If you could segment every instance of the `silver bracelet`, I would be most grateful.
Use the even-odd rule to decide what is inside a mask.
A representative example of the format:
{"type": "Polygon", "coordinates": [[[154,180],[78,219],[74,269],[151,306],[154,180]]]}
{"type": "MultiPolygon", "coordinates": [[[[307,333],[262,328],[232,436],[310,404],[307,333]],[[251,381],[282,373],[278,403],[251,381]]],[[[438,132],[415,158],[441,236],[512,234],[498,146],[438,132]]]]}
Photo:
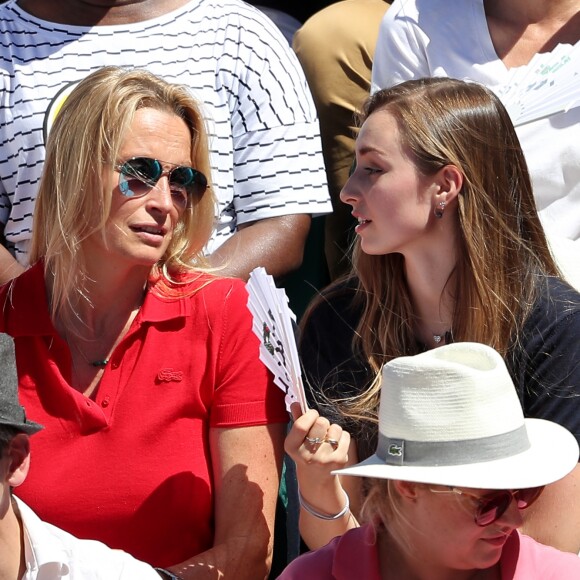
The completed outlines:
{"type": "Polygon", "coordinates": [[[332,515],[324,514],[318,511],[313,507],[305,501],[299,489],[298,491],[298,497],[300,505],[304,510],[313,516],[320,519],[330,521],[339,519],[345,515],[349,510],[350,508],[349,496],[343,488],[343,492],[345,497],[345,504],[342,510],[336,514],[332,515]]]}

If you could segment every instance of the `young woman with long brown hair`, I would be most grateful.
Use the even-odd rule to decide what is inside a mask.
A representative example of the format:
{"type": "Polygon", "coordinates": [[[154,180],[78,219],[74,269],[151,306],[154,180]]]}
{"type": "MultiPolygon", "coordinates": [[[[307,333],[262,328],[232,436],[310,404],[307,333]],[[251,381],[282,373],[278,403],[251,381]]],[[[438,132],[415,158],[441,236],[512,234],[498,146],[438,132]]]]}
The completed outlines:
{"type": "MultiPolygon", "coordinates": [[[[301,511],[301,532],[308,545],[316,548],[355,523],[362,494],[352,481],[343,484],[352,501],[351,510],[344,510],[345,496],[339,479],[328,472],[343,462],[348,448],[348,464],[369,456],[376,445],[376,421],[381,382],[374,380],[383,364],[396,357],[412,355],[453,341],[472,341],[490,345],[505,358],[526,416],[546,418],[564,425],[580,439],[580,295],[560,279],[537,215],[527,167],[510,118],[496,96],[480,84],[440,78],[409,81],[374,94],[366,104],[356,147],[356,168],[340,195],[358,222],[352,274],[327,290],[313,305],[303,324],[301,354],[313,403],[316,409],[297,419],[285,445],[295,460],[303,504],[317,509],[301,511]],[[311,513],[331,515],[341,517],[325,520],[311,513]]],[[[574,552],[580,550],[580,535],[576,523],[580,514],[580,470],[576,470],[548,490],[530,512],[523,529],[541,540],[574,552]]]]}

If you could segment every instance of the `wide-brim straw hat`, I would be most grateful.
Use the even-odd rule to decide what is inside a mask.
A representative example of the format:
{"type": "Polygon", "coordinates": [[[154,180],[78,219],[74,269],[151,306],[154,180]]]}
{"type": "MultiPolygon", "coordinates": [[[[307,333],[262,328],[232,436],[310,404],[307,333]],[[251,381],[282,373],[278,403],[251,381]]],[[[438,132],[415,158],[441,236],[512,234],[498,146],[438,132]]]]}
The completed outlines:
{"type": "Polygon", "coordinates": [[[477,343],[453,343],[413,356],[396,358],[383,366],[382,377],[378,447],[374,455],[356,465],[333,472],[337,474],[486,489],[512,489],[542,486],[561,479],[578,464],[579,448],[576,439],[567,429],[553,422],[540,419],[525,419],[515,388],[503,359],[493,348],[477,343]]]}
{"type": "Polygon", "coordinates": [[[24,408],[20,404],[18,398],[18,382],[15,358],[15,352],[13,338],[0,332],[0,425],[10,426],[30,435],[42,430],[43,426],[27,419],[24,408]]]}

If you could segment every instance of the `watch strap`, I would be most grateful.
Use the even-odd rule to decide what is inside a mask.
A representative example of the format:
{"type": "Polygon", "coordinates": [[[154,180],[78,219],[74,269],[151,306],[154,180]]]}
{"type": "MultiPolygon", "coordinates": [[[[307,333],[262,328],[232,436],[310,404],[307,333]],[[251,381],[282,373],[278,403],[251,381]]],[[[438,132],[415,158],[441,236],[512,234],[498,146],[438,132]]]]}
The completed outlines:
{"type": "Polygon", "coordinates": [[[181,578],[169,570],[159,567],[154,567],[155,571],[158,572],[161,577],[162,578],[166,580],[182,580],[181,578]]]}

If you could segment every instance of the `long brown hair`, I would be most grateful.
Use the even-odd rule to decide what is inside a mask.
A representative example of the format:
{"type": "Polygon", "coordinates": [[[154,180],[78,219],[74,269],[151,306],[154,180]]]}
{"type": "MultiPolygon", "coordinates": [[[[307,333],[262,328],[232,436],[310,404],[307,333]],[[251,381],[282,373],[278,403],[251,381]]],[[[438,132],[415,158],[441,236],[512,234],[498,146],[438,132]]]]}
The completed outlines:
{"type": "MultiPolygon", "coordinates": [[[[515,130],[503,105],[493,93],[480,84],[445,78],[429,78],[411,81],[377,92],[366,101],[361,117],[362,122],[377,111],[388,111],[396,120],[403,146],[407,148],[419,172],[430,176],[447,165],[455,165],[463,175],[463,186],[458,198],[458,238],[457,261],[449,288],[455,300],[452,327],[454,340],[478,342],[490,345],[504,356],[516,340],[537,296],[537,275],[559,275],[538,217],[527,167],[515,130]]],[[[413,331],[413,306],[404,272],[404,259],[400,254],[370,255],[363,253],[358,240],[354,242],[351,276],[357,279],[357,296],[363,312],[352,347],[363,354],[377,376],[382,365],[395,357],[416,354],[421,348],[413,331]]],[[[353,400],[342,401],[343,412],[352,418],[372,421],[378,408],[380,384],[378,378],[369,389],[353,400]]]]}

